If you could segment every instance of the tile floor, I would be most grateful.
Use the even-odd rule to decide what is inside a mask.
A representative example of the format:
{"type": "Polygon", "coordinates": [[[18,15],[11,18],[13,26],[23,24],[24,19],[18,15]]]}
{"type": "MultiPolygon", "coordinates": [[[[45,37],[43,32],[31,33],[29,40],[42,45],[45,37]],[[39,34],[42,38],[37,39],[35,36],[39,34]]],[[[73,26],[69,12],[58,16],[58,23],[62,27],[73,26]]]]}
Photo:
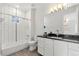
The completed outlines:
{"type": "Polygon", "coordinates": [[[28,49],[24,49],[22,50],[17,52],[10,55],[8,56],[41,56],[41,55],[37,53],[37,50],[33,51],[29,51],[28,49]]]}

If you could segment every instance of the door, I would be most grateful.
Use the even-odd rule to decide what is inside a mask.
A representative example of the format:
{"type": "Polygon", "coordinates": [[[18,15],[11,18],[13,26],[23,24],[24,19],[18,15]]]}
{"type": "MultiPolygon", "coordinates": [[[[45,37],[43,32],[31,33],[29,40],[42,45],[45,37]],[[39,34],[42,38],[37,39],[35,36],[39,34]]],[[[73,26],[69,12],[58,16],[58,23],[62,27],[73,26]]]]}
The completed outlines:
{"type": "Polygon", "coordinates": [[[44,42],[45,44],[45,39],[43,38],[38,37],[37,40],[38,38],[38,53],[41,53],[39,54],[44,55],[45,51],[44,53],[45,48],[44,50],[45,47],[44,42]]]}
{"type": "Polygon", "coordinates": [[[48,38],[44,39],[45,41],[45,47],[44,45],[45,49],[44,47],[45,54],[43,55],[48,56],[53,56],[53,48],[54,50],[53,46],[54,48],[53,44],[53,40],[51,39],[46,39],[48,38]]]}
{"type": "Polygon", "coordinates": [[[67,56],[67,51],[68,53],[67,48],[67,42],[62,41],[54,40],[54,56],[67,56]]]}

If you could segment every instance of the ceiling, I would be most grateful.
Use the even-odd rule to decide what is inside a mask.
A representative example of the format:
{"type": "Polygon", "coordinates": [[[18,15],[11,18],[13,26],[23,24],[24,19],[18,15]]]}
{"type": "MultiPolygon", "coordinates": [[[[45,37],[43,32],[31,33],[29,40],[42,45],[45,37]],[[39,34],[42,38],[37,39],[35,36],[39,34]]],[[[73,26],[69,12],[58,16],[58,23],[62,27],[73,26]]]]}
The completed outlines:
{"type": "Polygon", "coordinates": [[[52,6],[52,7],[60,3],[0,3],[0,6],[9,6],[14,8],[18,8],[24,11],[28,11],[31,7],[37,7],[35,8],[42,7],[52,6]]]}
{"type": "MultiPolygon", "coordinates": [[[[0,6],[10,6],[14,8],[17,8],[18,5],[18,8],[23,9],[27,9],[33,7],[39,7],[40,6],[41,7],[46,6],[50,4],[52,4],[50,3],[0,3],[0,6]]],[[[57,3],[52,3],[53,6],[54,5],[57,3]]]]}

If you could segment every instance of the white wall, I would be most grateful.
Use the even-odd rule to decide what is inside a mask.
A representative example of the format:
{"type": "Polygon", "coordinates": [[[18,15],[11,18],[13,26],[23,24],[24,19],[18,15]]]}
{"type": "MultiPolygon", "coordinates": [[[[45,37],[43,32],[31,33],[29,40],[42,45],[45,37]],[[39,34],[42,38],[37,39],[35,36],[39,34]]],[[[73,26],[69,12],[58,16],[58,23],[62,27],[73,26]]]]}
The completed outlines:
{"type": "Polygon", "coordinates": [[[2,15],[0,13],[0,56],[1,54],[2,44],[1,40],[2,42],[2,25],[1,21],[2,15]]]}
{"type": "Polygon", "coordinates": [[[79,32],[79,7],[78,9],[78,34],[79,32]]]}
{"type": "Polygon", "coordinates": [[[35,34],[35,30],[36,32],[35,27],[35,20],[36,12],[36,8],[33,8],[32,6],[31,11],[31,40],[34,40],[35,34]]]}
{"type": "Polygon", "coordinates": [[[36,21],[35,25],[36,29],[36,33],[34,34],[39,35],[43,35],[44,31],[44,16],[46,12],[46,6],[40,4],[40,6],[37,6],[36,11],[36,18],[35,23],[36,21]]]}

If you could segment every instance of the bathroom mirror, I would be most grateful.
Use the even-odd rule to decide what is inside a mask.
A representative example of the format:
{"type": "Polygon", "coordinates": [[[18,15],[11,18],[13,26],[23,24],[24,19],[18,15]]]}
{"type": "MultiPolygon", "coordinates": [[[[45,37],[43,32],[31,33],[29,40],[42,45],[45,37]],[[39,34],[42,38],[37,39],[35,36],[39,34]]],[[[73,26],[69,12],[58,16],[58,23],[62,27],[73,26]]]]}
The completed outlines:
{"type": "Polygon", "coordinates": [[[59,11],[61,12],[56,12],[48,14],[49,15],[44,16],[44,26],[46,26],[45,31],[47,32],[51,32],[56,33],[57,30],[59,30],[59,33],[70,34],[75,35],[73,34],[78,34],[79,32],[79,19],[78,21],[79,17],[78,18],[79,14],[79,9],[78,5],[71,7],[65,10],[59,11]]]}
{"type": "Polygon", "coordinates": [[[45,31],[47,32],[51,32],[56,33],[56,32],[58,29],[61,34],[63,32],[62,27],[63,29],[63,18],[61,14],[62,13],[51,13],[53,14],[49,14],[45,16],[44,17],[44,25],[46,26],[45,31]]]}

